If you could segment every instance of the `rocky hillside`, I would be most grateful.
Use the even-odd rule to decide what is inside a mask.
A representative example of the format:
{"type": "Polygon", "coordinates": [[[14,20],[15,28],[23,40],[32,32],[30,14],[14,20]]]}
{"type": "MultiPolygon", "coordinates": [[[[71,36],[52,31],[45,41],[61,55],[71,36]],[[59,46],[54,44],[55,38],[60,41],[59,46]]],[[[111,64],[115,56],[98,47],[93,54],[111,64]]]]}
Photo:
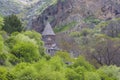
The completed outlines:
{"type": "Polygon", "coordinates": [[[38,30],[36,31],[42,32],[42,31],[44,27],[44,21],[47,20],[48,20],[54,28],[56,26],[58,28],[62,26],[63,27],[68,25],[69,27],[69,24],[73,24],[73,23],[75,24],[70,27],[75,26],[77,26],[77,29],[82,27],[89,26],[93,26],[97,23],[99,23],[99,21],[108,20],[118,17],[117,18],[120,16],[120,0],[58,0],[58,3],[55,5],[53,5],[49,7],[45,10],[43,10],[45,11],[31,22],[33,22],[32,25],[33,29],[38,30]],[[90,24],[92,23],[89,24],[90,21],[94,23],[90,24]]]}
{"type": "Polygon", "coordinates": [[[56,0],[0,0],[0,14],[4,15],[4,16],[12,14],[17,14],[18,16],[19,17],[25,21],[23,22],[27,22],[29,26],[28,25],[28,29],[30,27],[32,22],[30,21],[34,18],[37,18],[47,7],[56,3],[58,1],[56,0]]]}
{"type": "Polygon", "coordinates": [[[93,27],[101,21],[109,20],[120,16],[120,0],[0,0],[0,14],[5,15],[16,14],[21,18],[23,19],[26,24],[28,24],[27,29],[34,29],[39,32],[42,32],[44,28],[44,23],[47,19],[50,22],[53,27],[55,27],[55,30],[58,31],[66,29],[72,28],[73,31],[73,26],[75,30],[81,29],[83,27],[93,27]]]}
{"type": "Polygon", "coordinates": [[[21,5],[11,0],[0,0],[0,14],[4,15],[17,14],[21,12],[22,10],[23,6],[19,6],[21,5]]]}

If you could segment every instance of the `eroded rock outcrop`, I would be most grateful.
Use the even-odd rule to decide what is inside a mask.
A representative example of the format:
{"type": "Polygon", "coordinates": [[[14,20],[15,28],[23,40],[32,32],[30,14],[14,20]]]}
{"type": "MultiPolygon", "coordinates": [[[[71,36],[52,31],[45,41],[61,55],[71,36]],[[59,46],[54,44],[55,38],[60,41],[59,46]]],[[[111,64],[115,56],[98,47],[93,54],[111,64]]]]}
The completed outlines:
{"type": "Polygon", "coordinates": [[[50,22],[53,27],[58,26],[64,25],[72,22],[76,22],[77,23],[76,26],[82,26],[80,25],[84,24],[84,20],[86,17],[93,16],[99,19],[105,20],[109,20],[116,17],[119,17],[120,11],[120,0],[58,0],[58,3],[55,5],[53,5],[49,7],[40,15],[32,21],[32,25],[33,29],[34,29],[39,32],[42,32],[44,28],[44,21],[47,20],[50,22]]]}

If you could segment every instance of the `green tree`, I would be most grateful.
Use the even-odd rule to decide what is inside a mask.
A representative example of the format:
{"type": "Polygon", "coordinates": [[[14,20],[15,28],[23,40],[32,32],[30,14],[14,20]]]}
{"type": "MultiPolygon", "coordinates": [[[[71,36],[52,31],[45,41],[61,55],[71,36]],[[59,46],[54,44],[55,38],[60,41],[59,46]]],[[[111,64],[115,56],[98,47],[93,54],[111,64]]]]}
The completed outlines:
{"type": "Polygon", "coordinates": [[[0,65],[4,65],[6,60],[6,55],[4,53],[4,41],[1,35],[0,36],[0,65]]]}
{"type": "Polygon", "coordinates": [[[7,56],[6,55],[2,53],[2,55],[0,52],[0,65],[5,65],[5,62],[7,59],[6,60],[7,56]]]}
{"type": "Polygon", "coordinates": [[[7,72],[6,68],[2,67],[0,67],[0,80],[9,80],[6,78],[7,72]]]}
{"type": "Polygon", "coordinates": [[[2,36],[0,34],[0,53],[3,52],[4,43],[3,40],[2,36]]]}
{"type": "Polygon", "coordinates": [[[64,63],[63,63],[61,58],[58,56],[54,56],[54,57],[50,59],[48,64],[52,65],[51,66],[51,69],[54,71],[62,71],[63,69],[64,63]]]}
{"type": "Polygon", "coordinates": [[[60,51],[56,52],[55,56],[59,56],[63,61],[63,62],[68,63],[72,63],[73,59],[71,57],[69,53],[63,51],[60,51]]]}
{"type": "Polygon", "coordinates": [[[36,41],[38,46],[39,46],[39,52],[43,57],[45,54],[44,43],[43,43],[41,34],[35,31],[26,31],[22,33],[27,36],[31,39],[34,39],[36,41]]]}
{"type": "Polygon", "coordinates": [[[91,71],[95,70],[94,66],[92,65],[87,61],[86,61],[84,57],[80,56],[75,60],[75,61],[73,65],[71,66],[75,68],[76,68],[80,66],[84,67],[86,70],[91,71]]]}
{"type": "Polygon", "coordinates": [[[6,45],[10,48],[10,53],[14,54],[12,56],[11,54],[9,60],[12,64],[16,65],[15,64],[19,62],[24,61],[28,62],[35,61],[39,60],[42,55],[42,58],[46,58],[46,54],[45,53],[43,41],[40,39],[42,38],[40,34],[34,31],[25,31],[27,32],[18,33],[20,32],[15,32],[11,34],[9,38],[5,41],[6,45]]]}
{"type": "Polygon", "coordinates": [[[94,58],[94,62],[96,59],[97,63],[99,63],[101,65],[109,65],[114,64],[119,66],[120,64],[119,58],[120,56],[119,54],[120,50],[120,46],[119,42],[120,44],[120,39],[118,38],[112,38],[102,34],[99,34],[98,36],[97,34],[93,40],[93,43],[91,47],[95,50],[91,51],[91,54],[88,55],[91,55],[92,58],[90,59],[93,60],[94,58]]]}
{"type": "Polygon", "coordinates": [[[21,32],[23,29],[22,24],[20,20],[20,18],[19,20],[17,16],[12,14],[13,15],[8,16],[4,18],[4,25],[2,29],[4,30],[9,34],[10,34],[17,31],[17,32],[21,32]]]}
{"type": "Polygon", "coordinates": [[[68,68],[69,69],[66,69],[65,73],[66,71],[66,75],[65,75],[67,79],[68,80],[82,80],[82,77],[79,77],[81,76],[72,69],[68,68]]]}
{"type": "Polygon", "coordinates": [[[63,69],[64,69],[63,65],[60,59],[58,58],[60,57],[56,57],[52,58],[52,59],[48,61],[49,60],[42,59],[39,61],[31,64],[29,63],[21,63],[17,65],[13,68],[12,73],[14,74],[15,78],[15,80],[65,80],[65,74],[63,69]]]}
{"type": "Polygon", "coordinates": [[[37,73],[35,69],[32,65],[33,64],[25,63],[21,63],[17,65],[12,69],[14,70],[11,70],[12,75],[14,75],[13,78],[14,76],[15,80],[37,80],[36,77],[37,73]]]}
{"type": "Polygon", "coordinates": [[[101,80],[99,74],[98,74],[95,72],[85,72],[84,76],[85,74],[84,79],[85,80],[101,80]]]}
{"type": "Polygon", "coordinates": [[[8,61],[13,65],[15,65],[21,62],[21,60],[13,54],[8,54],[9,58],[8,56],[8,61]]]}
{"type": "Polygon", "coordinates": [[[120,70],[119,72],[120,68],[120,67],[115,66],[111,65],[112,66],[104,66],[97,70],[97,71],[100,76],[102,80],[120,80],[120,70]]]}
{"type": "Polygon", "coordinates": [[[2,17],[0,15],[0,29],[1,31],[3,24],[4,26],[4,21],[2,17]]]}
{"type": "Polygon", "coordinates": [[[16,35],[14,39],[16,40],[16,43],[14,44],[12,49],[11,50],[12,55],[13,54],[18,58],[24,61],[28,62],[37,61],[40,57],[38,46],[35,40],[34,39],[30,39],[29,37],[22,34],[17,34],[19,35],[16,35]]]}

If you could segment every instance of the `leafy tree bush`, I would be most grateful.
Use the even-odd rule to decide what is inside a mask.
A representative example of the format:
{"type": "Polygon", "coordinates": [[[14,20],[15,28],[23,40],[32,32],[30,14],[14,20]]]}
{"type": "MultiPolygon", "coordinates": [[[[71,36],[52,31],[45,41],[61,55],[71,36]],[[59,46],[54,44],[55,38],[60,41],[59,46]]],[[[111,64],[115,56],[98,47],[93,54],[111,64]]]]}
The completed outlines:
{"type": "Polygon", "coordinates": [[[0,34],[0,53],[4,51],[3,50],[4,45],[2,36],[0,34]]]}
{"type": "Polygon", "coordinates": [[[0,65],[4,65],[7,57],[6,56],[4,53],[4,42],[2,36],[0,34],[0,65]]]}
{"type": "Polygon", "coordinates": [[[13,72],[16,77],[16,80],[66,80],[63,78],[65,78],[64,74],[65,75],[63,71],[65,71],[61,69],[63,69],[63,66],[61,64],[61,60],[60,62],[57,56],[56,58],[54,58],[49,61],[45,60],[46,59],[41,59],[41,60],[37,62],[32,64],[28,63],[21,63],[19,64],[15,67],[14,68],[12,72],[13,72]],[[57,58],[58,60],[55,59],[57,58]]]}
{"type": "Polygon", "coordinates": [[[69,53],[63,51],[60,51],[56,52],[55,56],[59,56],[63,61],[63,62],[68,63],[72,63],[73,59],[71,57],[69,53]]]}
{"type": "Polygon", "coordinates": [[[22,69],[20,73],[19,71],[16,76],[16,80],[37,80],[37,73],[35,69],[33,68],[35,67],[30,66],[26,66],[26,68],[22,69]]]}
{"type": "Polygon", "coordinates": [[[16,65],[16,64],[21,62],[21,60],[19,58],[12,54],[7,55],[9,56],[8,60],[12,65],[16,65]]]}
{"type": "Polygon", "coordinates": [[[12,75],[15,75],[12,77],[16,79],[14,80],[36,80],[35,77],[36,79],[35,74],[36,76],[36,72],[34,68],[31,64],[27,63],[21,63],[17,65],[11,70],[12,75]]]}
{"type": "Polygon", "coordinates": [[[1,28],[4,30],[9,34],[10,34],[17,31],[17,32],[21,32],[23,29],[22,24],[20,20],[20,18],[19,20],[17,16],[12,14],[13,15],[8,16],[4,18],[4,26],[1,28]]]}
{"type": "Polygon", "coordinates": [[[34,40],[29,38],[29,37],[26,36],[22,34],[18,34],[15,38],[16,42],[11,51],[12,55],[13,54],[18,58],[24,61],[28,62],[37,61],[40,57],[38,46],[34,40]]]}
{"type": "Polygon", "coordinates": [[[101,80],[99,74],[98,74],[95,72],[85,72],[84,76],[84,80],[101,80]]]}
{"type": "Polygon", "coordinates": [[[13,47],[12,51],[12,55],[13,54],[20,59],[27,62],[37,61],[39,59],[40,55],[39,54],[37,45],[34,44],[29,42],[22,42],[24,43],[20,42],[22,43],[18,43],[13,47]]]}
{"type": "Polygon", "coordinates": [[[114,66],[110,65],[112,66],[104,66],[99,69],[98,69],[97,73],[98,72],[101,78],[101,79],[106,80],[120,80],[120,70],[119,72],[120,68],[120,67],[114,66]]]}
{"type": "Polygon", "coordinates": [[[4,26],[4,21],[2,17],[0,15],[0,29],[1,31],[3,24],[4,26]]]}
{"type": "Polygon", "coordinates": [[[62,60],[59,56],[54,56],[56,57],[51,58],[48,63],[49,64],[51,65],[51,69],[54,71],[62,71],[63,69],[64,64],[62,60]]]}
{"type": "Polygon", "coordinates": [[[75,68],[76,68],[80,66],[83,66],[86,70],[90,71],[94,71],[95,69],[93,65],[92,65],[87,61],[86,61],[84,57],[80,56],[75,60],[75,61],[73,65],[71,66],[75,68]]]}
{"type": "Polygon", "coordinates": [[[82,80],[82,77],[79,77],[81,76],[72,69],[68,69],[70,68],[66,69],[66,75],[65,75],[67,79],[65,80],[82,80]]]}
{"type": "Polygon", "coordinates": [[[6,55],[2,53],[2,55],[0,52],[0,65],[5,65],[5,63],[7,56],[6,55]]]}
{"type": "Polygon", "coordinates": [[[6,68],[2,67],[0,67],[0,80],[9,80],[6,78],[7,72],[6,68]]]}
{"type": "Polygon", "coordinates": [[[45,57],[43,58],[48,58],[45,53],[43,41],[41,39],[41,35],[38,33],[34,31],[28,31],[20,33],[16,32],[12,33],[10,37],[6,40],[6,45],[12,50],[10,50],[13,55],[14,56],[9,56],[12,58],[9,58],[10,63],[14,64],[14,65],[22,61],[30,62],[34,61],[38,61],[42,55],[43,56],[45,57]]]}
{"type": "Polygon", "coordinates": [[[118,38],[112,38],[102,34],[98,34],[100,35],[96,35],[94,39],[92,39],[94,44],[91,44],[91,48],[95,49],[93,51],[92,50],[90,55],[90,53],[88,54],[90,58],[91,55],[92,61],[94,58],[94,62],[96,60],[98,64],[103,65],[109,65],[114,64],[119,66],[120,64],[119,59],[120,55],[119,54],[120,50],[120,46],[119,42],[120,44],[120,39],[118,38]]]}
{"type": "Polygon", "coordinates": [[[33,31],[27,31],[22,33],[27,36],[31,39],[34,39],[39,47],[39,52],[42,56],[46,56],[45,55],[44,43],[43,43],[41,34],[37,32],[33,31]]]}

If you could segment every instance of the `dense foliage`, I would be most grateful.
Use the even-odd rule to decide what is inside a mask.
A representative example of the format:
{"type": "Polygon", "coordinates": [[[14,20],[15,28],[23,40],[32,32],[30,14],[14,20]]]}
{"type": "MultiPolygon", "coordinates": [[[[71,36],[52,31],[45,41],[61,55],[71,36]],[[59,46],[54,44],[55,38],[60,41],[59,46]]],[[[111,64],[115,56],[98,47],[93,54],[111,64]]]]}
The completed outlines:
{"type": "MultiPolygon", "coordinates": [[[[99,68],[95,68],[94,65],[90,64],[83,56],[77,56],[76,58],[72,57],[71,56],[68,52],[64,51],[59,51],[53,56],[52,57],[45,53],[44,44],[42,41],[42,38],[40,34],[34,31],[30,31],[16,32],[14,31],[10,34],[12,35],[7,35],[7,33],[1,30],[0,31],[0,80],[120,80],[120,67],[114,66],[116,65],[104,66],[105,62],[102,64],[104,65],[99,68]]],[[[97,40],[99,42],[95,42],[95,44],[91,47],[94,48],[94,46],[96,48],[98,47],[103,49],[100,50],[102,50],[108,47],[105,46],[111,46],[112,49],[111,50],[119,46],[115,45],[119,43],[119,39],[115,39],[116,44],[115,42],[114,44],[114,39],[101,35],[96,35],[95,41],[97,40]],[[106,44],[110,44],[107,42],[108,40],[113,41],[112,44],[108,45],[106,44]],[[104,39],[102,42],[100,38],[104,39]]],[[[83,35],[82,38],[85,37],[84,44],[84,46],[82,46],[82,49],[85,50],[84,47],[88,48],[85,46],[87,45],[88,47],[88,42],[86,41],[86,36],[90,35],[91,33],[90,34],[89,30],[83,30],[82,32],[76,35],[76,33],[73,35],[73,32],[71,35],[77,37],[83,35]]],[[[99,54],[100,54],[104,55],[102,53],[98,53],[97,54],[97,49],[96,50],[92,50],[95,55],[95,52],[97,56],[99,59],[99,54]]],[[[72,50],[72,46],[68,47],[72,50]]],[[[3,22],[3,20],[1,17],[1,22],[3,22]]],[[[102,60],[104,58],[103,56],[102,60]]]]}
{"type": "MultiPolygon", "coordinates": [[[[59,35],[57,37],[57,42],[61,49],[62,49],[72,54],[69,55],[73,56],[78,57],[76,56],[82,55],[92,64],[97,67],[99,67],[105,65],[115,65],[120,66],[120,60],[119,62],[120,54],[120,25],[120,20],[118,17],[117,19],[113,19],[108,21],[102,21],[96,24],[96,26],[91,28],[92,27],[86,27],[80,28],[82,29],[77,28],[78,30],[67,31],[63,33],[59,33],[59,35]]],[[[86,22],[91,23],[91,24],[94,23],[94,19],[92,20],[86,19],[86,22]]]]}
{"type": "Polygon", "coordinates": [[[23,30],[22,24],[20,20],[20,18],[19,20],[17,16],[12,14],[13,15],[7,16],[4,18],[4,26],[1,28],[4,30],[8,33],[10,34],[17,31],[20,32],[23,30]]]}
{"type": "Polygon", "coordinates": [[[4,21],[2,17],[0,15],[0,30],[4,24],[4,21]]]}

